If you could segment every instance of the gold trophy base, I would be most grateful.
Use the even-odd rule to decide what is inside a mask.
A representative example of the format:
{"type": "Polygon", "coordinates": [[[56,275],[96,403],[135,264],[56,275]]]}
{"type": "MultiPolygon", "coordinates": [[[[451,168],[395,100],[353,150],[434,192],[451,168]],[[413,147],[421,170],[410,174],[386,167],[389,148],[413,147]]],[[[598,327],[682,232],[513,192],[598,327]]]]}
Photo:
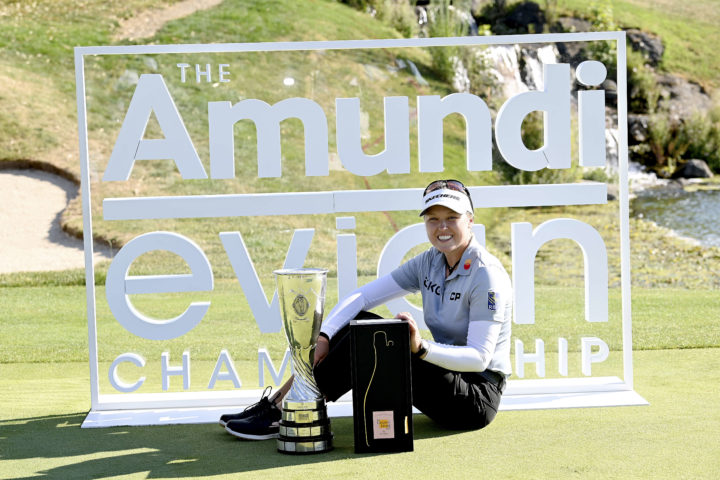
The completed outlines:
{"type": "Polygon", "coordinates": [[[326,452],[333,449],[332,441],[333,437],[324,399],[317,399],[309,401],[301,401],[287,400],[283,401],[283,410],[279,428],[279,436],[277,440],[277,450],[282,453],[295,454],[305,454],[326,452]]]}

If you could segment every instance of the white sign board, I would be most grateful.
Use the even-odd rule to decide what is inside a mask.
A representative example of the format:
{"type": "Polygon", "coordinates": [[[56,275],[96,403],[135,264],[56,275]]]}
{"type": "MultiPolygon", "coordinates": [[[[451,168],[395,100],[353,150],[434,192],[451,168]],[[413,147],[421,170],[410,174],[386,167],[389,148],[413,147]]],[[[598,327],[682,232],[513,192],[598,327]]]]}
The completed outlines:
{"type": "MultiPolygon", "coordinates": [[[[547,408],[645,404],[633,390],[631,331],[625,37],[623,32],[293,43],[79,47],[75,49],[86,261],[92,409],[83,426],[97,426],[214,421],[220,413],[256,402],[268,372],[277,385],[288,372],[272,270],[282,267],[337,267],[336,300],[352,290],[369,268],[381,275],[400,265],[412,249],[428,240],[416,217],[423,185],[436,178],[459,178],[469,187],[476,210],[571,206],[574,213],[537,224],[514,222],[507,233],[514,289],[514,374],[502,402],[502,409],[547,408]],[[528,49],[578,42],[604,42],[617,48],[616,66],[586,59],[576,65],[541,61],[539,85],[489,98],[467,91],[453,92],[427,72],[428,50],[452,47],[487,56],[492,48],[528,49]],[[584,307],[571,326],[545,327],[537,315],[536,256],[555,239],[580,246],[566,254],[583,256],[584,273],[577,283],[584,307]],[[493,181],[500,161],[522,173],[607,167],[606,131],[617,132],[617,229],[604,232],[583,216],[583,206],[608,206],[608,183],[598,181],[503,184],[493,181]],[[95,270],[92,261],[93,234],[122,244],[108,267],[95,270]],[[543,145],[532,150],[525,143],[522,126],[532,112],[542,112],[543,145]],[[610,69],[617,73],[617,124],[607,118],[603,86],[610,69]],[[243,343],[243,329],[253,329],[261,344],[243,343]],[[619,253],[605,247],[609,239],[619,246],[619,253]],[[312,263],[333,258],[334,265],[312,263]]],[[[409,309],[422,323],[422,312],[408,299],[387,303],[391,313],[409,309]]],[[[331,415],[350,414],[350,401],[330,405],[331,415]]],[[[485,226],[475,225],[476,238],[485,242],[485,226]]]]}

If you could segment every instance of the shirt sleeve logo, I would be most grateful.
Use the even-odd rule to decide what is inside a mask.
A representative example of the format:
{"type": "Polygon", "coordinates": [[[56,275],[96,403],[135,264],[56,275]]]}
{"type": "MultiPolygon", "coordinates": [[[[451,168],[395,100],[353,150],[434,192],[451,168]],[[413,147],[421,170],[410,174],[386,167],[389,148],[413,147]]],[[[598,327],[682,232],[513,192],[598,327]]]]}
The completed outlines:
{"type": "Polygon", "coordinates": [[[496,306],[496,294],[494,291],[490,290],[489,292],[488,290],[488,310],[496,311],[497,307],[496,306]]]}

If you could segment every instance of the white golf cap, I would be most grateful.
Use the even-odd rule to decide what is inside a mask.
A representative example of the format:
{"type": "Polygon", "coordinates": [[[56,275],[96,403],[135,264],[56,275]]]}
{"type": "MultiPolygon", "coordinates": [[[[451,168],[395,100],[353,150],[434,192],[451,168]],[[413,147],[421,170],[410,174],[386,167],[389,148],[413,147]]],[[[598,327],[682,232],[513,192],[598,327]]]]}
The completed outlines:
{"type": "Polygon", "coordinates": [[[442,188],[427,193],[423,198],[423,205],[422,210],[419,216],[423,216],[427,210],[433,206],[438,205],[444,206],[460,214],[468,212],[472,214],[473,212],[469,198],[463,193],[447,188],[442,188]]]}

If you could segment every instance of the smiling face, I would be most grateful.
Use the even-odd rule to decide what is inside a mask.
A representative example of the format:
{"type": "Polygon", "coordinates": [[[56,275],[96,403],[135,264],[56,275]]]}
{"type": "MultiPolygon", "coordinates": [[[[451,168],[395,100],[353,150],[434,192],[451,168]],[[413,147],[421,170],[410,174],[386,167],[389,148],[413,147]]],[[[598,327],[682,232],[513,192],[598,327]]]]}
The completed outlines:
{"type": "Polygon", "coordinates": [[[446,207],[439,205],[435,205],[425,212],[424,219],[428,238],[432,245],[445,254],[447,260],[449,265],[453,265],[459,261],[464,251],[468,245],[472,237],[472,227],[473,221],[469,214],[460,214],[446,207]]]}

